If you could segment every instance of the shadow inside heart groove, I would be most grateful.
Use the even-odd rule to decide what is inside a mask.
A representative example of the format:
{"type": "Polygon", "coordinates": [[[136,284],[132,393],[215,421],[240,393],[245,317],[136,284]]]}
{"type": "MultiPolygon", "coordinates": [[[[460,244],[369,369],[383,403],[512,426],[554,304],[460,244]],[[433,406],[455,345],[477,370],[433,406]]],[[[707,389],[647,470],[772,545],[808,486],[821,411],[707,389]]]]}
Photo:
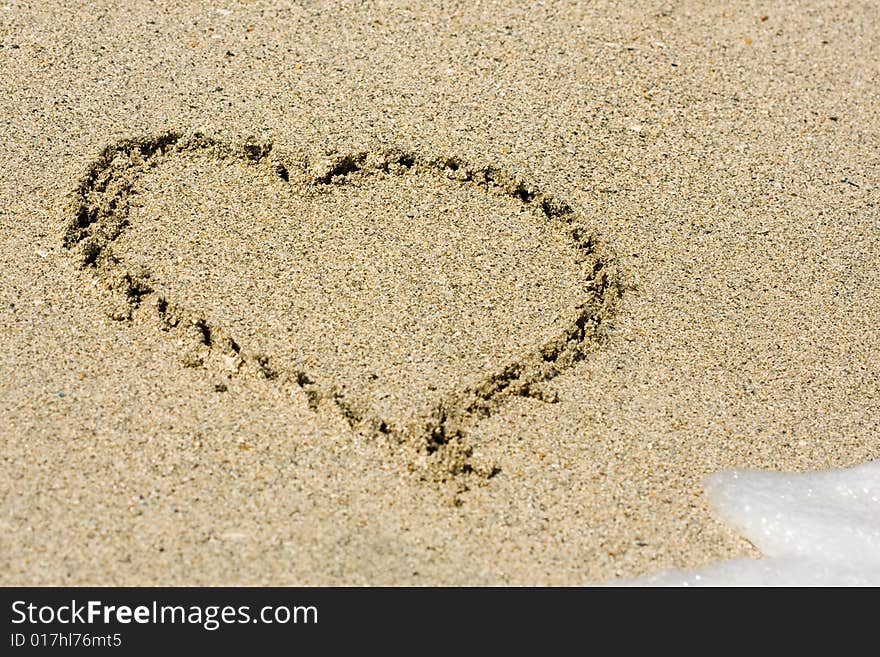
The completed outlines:
{"type": "Polygon", "coordinates": [[[467,474],[491,476],[498,468],[475,459],[467,432],[512,394],[546,399],[539,386],[584,356],[599,342],[602,326],[613,311],[619,290],[612,268],[583,219],[570,206],[491,166],[474,166],[450,157],[431,157],[390,149],[315,158],[265,143],[230,144],[198,134],[168,133],[120,141],[107,147],[87,171],[73,194],[63,244],[106,283],[112,317],[128,321],[136,312],[187,341],[184,365],[206,369],[217,381],[250,373],[302,387],[313,406],[331,401],[354,429],[391,438],[394,445],[410,445],[438,478],[467,474]]]}

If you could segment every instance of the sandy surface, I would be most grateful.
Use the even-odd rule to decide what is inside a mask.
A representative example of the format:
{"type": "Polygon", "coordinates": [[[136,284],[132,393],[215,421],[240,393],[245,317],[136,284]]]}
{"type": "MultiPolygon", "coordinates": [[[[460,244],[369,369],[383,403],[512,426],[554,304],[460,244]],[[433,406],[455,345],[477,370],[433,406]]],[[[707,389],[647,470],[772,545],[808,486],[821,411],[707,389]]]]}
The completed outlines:
{"type": "Polygon", "coordinates": [[[880,456],[880,19],[869,3],[758,3],[726,12],[711,3],[463,3],[443,9],[282,3],[96,2],[0,2],[0,438],[0,582],[7,584],[581,584],[756,555],[755,549],[712,517],[701,491],[702,476],[727,467],[803,470],[854,465],[880,456]],[[122,147],[171,132],[185,140],[156,150],[122,147]]]}

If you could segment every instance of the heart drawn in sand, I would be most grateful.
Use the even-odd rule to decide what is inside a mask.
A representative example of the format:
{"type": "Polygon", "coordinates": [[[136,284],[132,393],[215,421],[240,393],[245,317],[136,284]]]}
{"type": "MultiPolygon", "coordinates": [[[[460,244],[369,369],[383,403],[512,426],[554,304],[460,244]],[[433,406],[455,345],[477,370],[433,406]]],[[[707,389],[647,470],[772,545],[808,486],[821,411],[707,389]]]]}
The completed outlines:
{"type": "Polygon", "coordinates": [[[436,476],[493,475],[498,468],[475,461],[468,435],[475,423],[493,413],[511,395],[547,399],[540,385],[584,357],[598,342],[619,294],[613,268],[585,221],[573,208],[493,166],[473,166],[453,157],[431,157],[392,148],[317,157],[267,143],[228,143],[198,134],[168,133],[119,141],[105,148],[74,189],[63,236],[65,247],[106,285],[112,317],[169,332],[184,341],[183,365],[203,369],[221,392],[233,378],[250,374],[301,387],[313,407],[330,403],[354,429],[412,447],[436,476]]]}

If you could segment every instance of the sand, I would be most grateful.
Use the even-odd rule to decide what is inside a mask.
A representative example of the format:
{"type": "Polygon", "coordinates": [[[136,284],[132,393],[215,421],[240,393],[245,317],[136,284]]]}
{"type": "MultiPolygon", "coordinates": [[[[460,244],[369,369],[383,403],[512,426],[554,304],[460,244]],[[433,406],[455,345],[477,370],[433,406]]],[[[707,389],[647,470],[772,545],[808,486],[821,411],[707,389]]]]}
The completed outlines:
{"type": "Polygon", "coordinates": [[[854,465],[880,456],[880,95],[880,16],[868,5],[764,3],[729,9],[710,3],[464,3],[448,6],[251,3],[28,3],[5,0],[0,5],[0,228],[0,584],[418,584],[585,584],[760,554],[712,514],[702,491],[703,476],[730,467],[801,471],[854,465]]]}

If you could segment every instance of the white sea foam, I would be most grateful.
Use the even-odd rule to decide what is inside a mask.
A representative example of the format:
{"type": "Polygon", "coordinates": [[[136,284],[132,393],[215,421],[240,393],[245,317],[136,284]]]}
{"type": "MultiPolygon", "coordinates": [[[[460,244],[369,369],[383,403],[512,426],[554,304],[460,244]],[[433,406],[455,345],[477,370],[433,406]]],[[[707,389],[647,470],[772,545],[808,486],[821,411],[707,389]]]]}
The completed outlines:
{"type": "Polygon", "coordinates": [[[745,559],[725,562],[695,571],[672,570],[631,582],[637,584],[672,586],[802,585],[807,586],[880,586],[880,459],[850,469],[814,472],[802,474],[737,470],[724,471],[708,477],[705,484],[710,502],[722,518],[754,544],[766,558],[759,560],[745,559]]]}

